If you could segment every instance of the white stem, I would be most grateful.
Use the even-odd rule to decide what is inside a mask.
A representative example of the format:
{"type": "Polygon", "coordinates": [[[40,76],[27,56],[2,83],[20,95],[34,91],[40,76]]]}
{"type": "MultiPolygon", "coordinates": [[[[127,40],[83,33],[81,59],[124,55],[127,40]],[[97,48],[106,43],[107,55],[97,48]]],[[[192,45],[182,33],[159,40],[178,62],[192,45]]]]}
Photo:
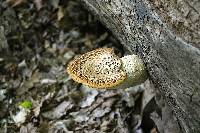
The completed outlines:
{"type": "Polygon", "coordinates": [[[125,56],[121,58],[122,62],[122,70],[127,74],[127,78],[124,81],[124,82],[119,85],[115,87],[112,88],[114,89],[125,89],[142,83],[147,80],[148,75],[147,77],[147,72],[145,68],[145,66],[141,59],[136,55],[128,55],[126,56],[125,56]]]}

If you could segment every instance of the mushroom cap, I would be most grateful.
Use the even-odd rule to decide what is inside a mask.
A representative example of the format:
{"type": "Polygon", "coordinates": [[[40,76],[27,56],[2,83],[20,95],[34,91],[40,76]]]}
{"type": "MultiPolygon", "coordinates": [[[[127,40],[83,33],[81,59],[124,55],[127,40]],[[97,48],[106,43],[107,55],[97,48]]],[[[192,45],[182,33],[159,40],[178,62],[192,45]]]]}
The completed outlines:
{"type": "Polygon", "coordinates": [[[100,48],[95,50],[94,50],[81,55],[70,62],[67,68],[67,71],[71,78],[76,81],[85,85],[87,85],[94,88],[113,88],[113,87],[118,85],[123,82],[126,78],[126,73],[121,69],[122,65],[122,62],[120,58],[116,55],[115,54],[113,49],[111,48],[100,48]]]}

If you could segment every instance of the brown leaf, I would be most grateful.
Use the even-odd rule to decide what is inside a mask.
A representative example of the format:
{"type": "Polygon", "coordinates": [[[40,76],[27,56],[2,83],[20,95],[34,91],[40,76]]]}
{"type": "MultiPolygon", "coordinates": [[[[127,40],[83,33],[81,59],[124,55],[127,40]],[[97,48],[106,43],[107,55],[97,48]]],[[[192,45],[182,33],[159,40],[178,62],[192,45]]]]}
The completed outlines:
{"type": "Polygon", "coordinates": [[[27,0],[8,0],[6,1],[10,6],[11,4],[11,7],[21,6],[19,5],[23,4],[27,3],[27,0]]]}

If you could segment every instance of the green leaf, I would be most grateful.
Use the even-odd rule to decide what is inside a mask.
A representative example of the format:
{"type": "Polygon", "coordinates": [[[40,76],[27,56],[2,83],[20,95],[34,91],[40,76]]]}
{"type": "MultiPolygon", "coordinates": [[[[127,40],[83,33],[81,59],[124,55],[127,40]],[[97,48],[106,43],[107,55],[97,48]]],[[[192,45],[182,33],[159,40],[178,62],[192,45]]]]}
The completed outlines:
{"type": "Polygon", "coordinates": [[[33,104],[32,103],[31,101],[25,101],[21,103],[20,102],[20,106],[21,106],[26,109],[31,109],[33,104]]]}

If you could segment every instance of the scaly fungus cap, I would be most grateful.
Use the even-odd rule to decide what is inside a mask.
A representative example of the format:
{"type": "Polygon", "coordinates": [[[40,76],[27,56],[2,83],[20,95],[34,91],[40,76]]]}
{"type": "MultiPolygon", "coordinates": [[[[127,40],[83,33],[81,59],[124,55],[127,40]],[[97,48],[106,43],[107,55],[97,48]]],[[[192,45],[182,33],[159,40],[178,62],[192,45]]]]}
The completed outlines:
{"type": "Polygon", "coordinates": [[[121,69],[122,65],[122,62],[120,58],[115,55],[114,50],[111,48],[100,48],[95,50],[94,50],[84,54],[76,58],[72,61],[70,62],[68,66],[67,71],[72,78],[74,80],[80,83],[82,83],[91,87],[96,88],[111,88],[115,86],[116,86],[124,81],[126,77],[126,73],[121,69]]]}

